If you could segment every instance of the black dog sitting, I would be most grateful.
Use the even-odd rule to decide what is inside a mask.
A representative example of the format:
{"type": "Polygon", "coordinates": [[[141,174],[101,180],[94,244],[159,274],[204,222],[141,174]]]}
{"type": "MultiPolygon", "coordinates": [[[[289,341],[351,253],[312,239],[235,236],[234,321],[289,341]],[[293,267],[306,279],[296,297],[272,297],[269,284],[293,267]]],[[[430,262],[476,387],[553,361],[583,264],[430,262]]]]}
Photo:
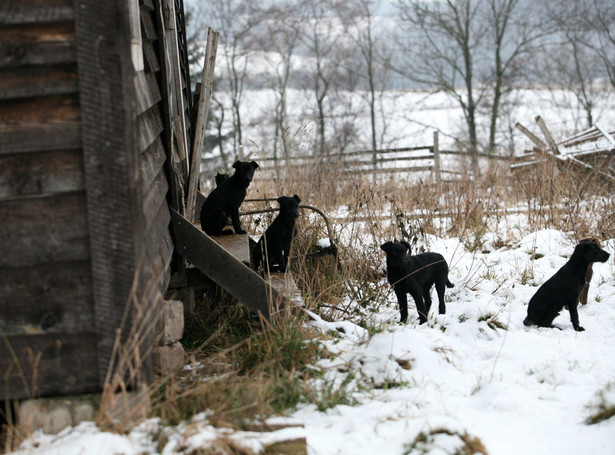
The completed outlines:
{"type": "Polygon", "coordinates": [[[209,195],[203,204],[200,217],[201,225],[204,232],[212,236],[228,235],[234,233],[230,230],[223,230],[228,223],[228,219],[231,219],[235,233],[240,234],[247,233],[242,228],[239,218],[239,208],[244,200],[247,193],[247,189],[253,178],[255,170],[260,167],[255,161],[247,162],[236,161],[233,165],[235,172],[231,177],[221,181],[217,181],[218,185],[209,195]]]}
{"type": "Polygon", "coordinates": [[[280,206],[280,212],[266,231],[261,237],[254,250],[253,261],[255,268],[258,269],[264,258],[264,267],[271,272],[286,272],[288,265],[288,260],[291,243],[296,233],[295,224],[296,220],[299,216],[298,210],[301,199],[296,194],[292,197],[283,196],[277,199],[280,206]]]}
{"type": "Polygon", "coordinates": [[[588,268],[593,262],[606,262],[610,255],[599,247],[592,239],[586,239],[579,242],[570,258],[554,275],[541,286],[530,300],[528,306],[528,313],[523,324],[527,326],[536,325],[542,327],[553,327],[552,322],[562,309],[567,305],[573,327],[577,332],[585,329],[579,325],[577,306],[579,297],[586,284],[586,276],[588,268]]]}
{"type": "Polygon", "coordinates": [[[413,256],[407,256],[411,246],[406,242],[387,242],[380,246],[387,256],[387,281],[392,285],[397,297],[401,315],[401,323],[405,322],[408,316],[407,301],[407,292],[412,296],[416,304],[419,315],[419,320],[421,324],[427,321],[427,317],[431,306],[430,288],[435,284],[439,302],[439,314],[445,314],[446,310],[444,298],[445,286],[450,288],[454,286],[448,279],[448,266],[443,256],[437,253],[428,252],[413,256]]]}

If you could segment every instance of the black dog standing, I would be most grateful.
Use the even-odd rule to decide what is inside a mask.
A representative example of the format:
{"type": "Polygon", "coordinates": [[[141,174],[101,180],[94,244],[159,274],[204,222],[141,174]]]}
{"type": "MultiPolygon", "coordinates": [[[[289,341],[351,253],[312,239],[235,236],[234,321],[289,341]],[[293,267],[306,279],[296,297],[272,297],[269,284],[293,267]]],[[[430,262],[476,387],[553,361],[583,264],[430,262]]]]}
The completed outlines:
{"type": "Polygon", "coordinates": [[[397,297],[401,315],[401,323],[405,322],[408,316],[407,301],[407,292],[414,298],[419,315],[419,320],[421,324],[427,321],[427,317],[432,303],[430,293],[431,286],[435,284],[439,302],[439,314],[445,314],[446,310],[444,296],[446,287],[452,288],[454,286],[448,279],[448,266],[443,256],[437,253],[428,252],[413,256],[406,255],[410,250],[410,245],[406,242],[387,242],[380,246],[387,256],[387,281],[392,285],[397,297]]]}
{"type": "Polygon", "coordinates": [[[586,239],[579,242],[570,258],[554,275],[541,286],[530,300],[528,306],[528,313],[523,324],[527,326],[536,325],[542,327],[552,327],[552,322],[559,314],[562,309],[567,305],[573,327],[577,332],[585,329],[579,325],[577,306],[579,297],[585,286],[588,267],[595,262],[606,262],[610,255],[599,247],[592,239],[586,239]]]}
{"type": "Polygon", "coordinates": [[[277,199],[280,206],[280,212],[257,243],[254,253],[253,260],[256,270],[260,266],[264,258],[264,265],[270,272],[286,272],[288,265],[288,259],[292,241],[296,233],[295,224],[296,220],[299,216],[298,210],[301,199],[296,194],[292,197],[283,196],[277,199]]]}
{"type": "Polygon", "coordinates": [[[231,219],[235,233],[240,234],[247,233],[242,228],[239,218],[239,209],[247,194],[247,189],[253,178],[255,170],[260,166],[254,161],[248,162],[236,161],[233,165],[235,172],[231,177],[219,182],[217,181],[218,185],[209,195],[202,206],[200,220],[203,231],[209,235],[217,236],[233,234],[231,230],[223,230],[228,223],[228,219],[231,219]]]}

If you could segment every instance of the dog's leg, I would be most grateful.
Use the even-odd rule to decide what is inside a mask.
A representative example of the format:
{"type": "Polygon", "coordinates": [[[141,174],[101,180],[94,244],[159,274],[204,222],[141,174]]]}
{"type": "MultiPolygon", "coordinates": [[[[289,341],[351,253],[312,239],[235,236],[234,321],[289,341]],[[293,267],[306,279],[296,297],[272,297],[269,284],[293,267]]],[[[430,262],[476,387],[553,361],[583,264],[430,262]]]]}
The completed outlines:
{"type": "Polygon", "coordinates": [[[233,226],[236,234],[246,234],[246,232],[242,227],[239,218],[239,207],[233,209],[231,217],[233,226]]]}
{"type": "Polygon", "coordinates": [[[431,285],[430,285],[423,287],[423,296],[426,314],[428,314],[430,310],[432,302],[430,292],[431,285]]]}
{"type": "Polygon", "coordinates": [[[568,304],[568,308],[570,315],[571,320],[573,327],[576,331],[584,331],[585,329],[579,325],[579,322],[577,309],[577,305],[576,298],[574,302],[575,303],[570,303],[568,304]]]}
{"type": "Polygon", "coordinates": [[[426,322],[428,313],[424,303],[422,294],[420,289],[412,288],[410,292],[415,302],[419,316],[419,323],[422,324],[426,322]]]}
{"type": "Polygon", "coordinates": [[[407,295],[405,291],[400,289],[395,289],[395,293],[397,297],[401,316],[400,323],[406,323],[408,315],[407,300],[407,295]]]}
{"type": "Polygon", "coordinates": [[[439,303],[439,314],[444,314],[446,313],[445,296],[445,288],[446,284],[441,282],[436,284],[436,289],[438,297],[439,303]]]}

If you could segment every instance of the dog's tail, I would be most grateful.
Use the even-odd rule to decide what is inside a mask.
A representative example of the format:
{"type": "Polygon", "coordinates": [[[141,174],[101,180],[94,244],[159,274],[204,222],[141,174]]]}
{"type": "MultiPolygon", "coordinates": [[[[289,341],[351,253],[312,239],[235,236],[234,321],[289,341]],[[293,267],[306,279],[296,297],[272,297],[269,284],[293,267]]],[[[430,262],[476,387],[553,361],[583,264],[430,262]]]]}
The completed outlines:
{"type": "Polygon", "coordinates": [[[447,277],[446,287],[451,288],[455,287],[454,286],[454,285],[447,277]]]}

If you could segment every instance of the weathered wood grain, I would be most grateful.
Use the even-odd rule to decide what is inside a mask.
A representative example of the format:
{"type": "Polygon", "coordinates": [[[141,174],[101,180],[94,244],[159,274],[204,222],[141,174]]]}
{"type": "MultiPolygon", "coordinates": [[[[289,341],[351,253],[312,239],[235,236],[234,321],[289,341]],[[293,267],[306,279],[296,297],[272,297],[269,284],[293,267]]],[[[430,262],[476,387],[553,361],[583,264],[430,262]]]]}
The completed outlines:
{"type": "Polygon", "coordinates": [[[74,18],[74,6],[72,0],[3,0],[0,7],[0,25],[27,24],[41,24],[67,21],[74,18]]]}
{"type": "Polygon", "coordinates": [[[88,226],[84,192],[76,192],[47,196],[22,198],[0,201],[0,239],[0,267],[16,267],[65,261],[80,261],[89,259],[89,245],[88,226]]]}
{"type": "Polygon", "coordinates": [[[141,181],[143,194],[147,192],[160,171],[163,167],[166,159],[166,152],[162,143],[162,141],[159,137],[147,148],[141,153],[140,162],[141,181]]]}
{"type": "Polygon", "coordinates": [[[79,150],[32,153],[22,154],[0,155],[0,200],[19,196],[49,193],[74,192],[84,190],[84,181],[82,155],[79,150]]]}
{"type": "Polygon", "coordinates": [[[77,77],[76,66],[72,65],[63,65],[63,66],[24,68],[15,69],[11,71],[0,72],[0,101],[23,98],[33,98],[57,95],[78,94],[78,81],[77,77]]]}
{"type": "Polygon", "coordinates": [[[79,121],[81,113],[79,105],[79,97],[76,95],[53,96],[40,98],[33,98],[12,100],[8,100],[0,103],[0,124],[11,125],[49,124],[64,122],[79,121]]]}
{"type": "Polygon", "coordinates": [[[74,27],[72,23],[65,24],[35,25],[23,27],[14,27],[0,28],[0,69],[10,69],[48,65],[72,64],[76,62],[76,47],[74,39],[74,27]]]}
{"type": "Polygon", "coordinates": [[[71,333],[94,327],[94,309],[92,296],[91,267],[89,261],[79,261],[75,262],[61,262],[23,267],[0,267],[0,312],[4,334],[9,335],[32,333],[71,333]]]}
{"type": "Polygon", "coordinates": [[[163,130],[163,124],[158,107],[156,105],[137,117],[137,145],[138,150],[144,150],[154,142],[160,135],[163,130]]]}
{"type": "Polygon", "coordinates": [[[251,269],[236,259],[207,235],[172,208],[171,212],[177,252],[220,286],[253,311],[261,313],[264,317],[268,318],[285,307],[289,307],[290,303],[286,297],[273,288],[251,269]]]}
{"type": "Polygon", "coordinates": [[[66,334],[16,335],[0,339],[0,384],[4,396],[9,396],[14,399],[37,397],[69,393],[74,394],[100,391],[98,372],[97,346],[98,336],[85,326],[81,332],[66,334]]]}
{"type": "Polygon", "coordinates": [[[47,124],[12,125],[4,125],[0,124],[0,155],[32,152],[62,150],[73,150],[81,148],[81,127],[80,122],[76,121],[47,124]]]}

